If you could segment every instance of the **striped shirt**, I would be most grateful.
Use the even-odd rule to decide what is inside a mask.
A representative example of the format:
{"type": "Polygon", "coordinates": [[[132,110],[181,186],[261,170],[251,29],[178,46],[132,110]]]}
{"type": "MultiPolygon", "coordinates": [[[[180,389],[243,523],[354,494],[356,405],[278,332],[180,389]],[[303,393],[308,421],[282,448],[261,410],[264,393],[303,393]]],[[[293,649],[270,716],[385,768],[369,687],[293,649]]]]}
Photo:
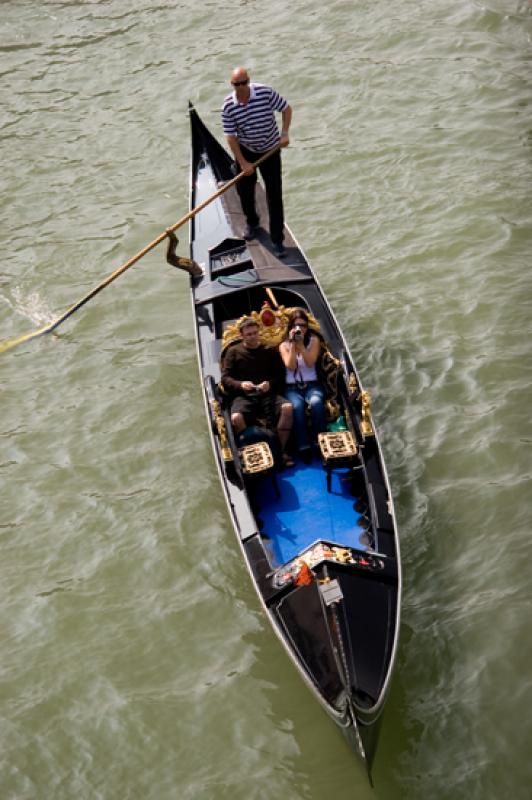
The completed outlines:
{"type": "Polygon", "coordinates": [[[238,103],[235,91],[225,98],[222,109],[222,118],[224,134],[237,137],[240,144],[257,153],[263,152],[275,146],[279,141],[280,136],[275,118],[274,111],[283,112],[288,106],[288,102],[271,87],[255,83],[250,83],[250,98],[247,104],[238,103]]]}

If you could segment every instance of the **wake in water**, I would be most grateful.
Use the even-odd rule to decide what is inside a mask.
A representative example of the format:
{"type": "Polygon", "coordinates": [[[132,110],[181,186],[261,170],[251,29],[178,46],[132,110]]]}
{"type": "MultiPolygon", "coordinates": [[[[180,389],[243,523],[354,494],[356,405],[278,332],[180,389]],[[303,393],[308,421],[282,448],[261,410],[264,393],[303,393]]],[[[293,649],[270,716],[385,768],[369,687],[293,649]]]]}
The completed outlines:
{"type": "Polygon", "coordinates": [[[54,319],[56,315],[48,306],[44,299],[36,292],[32,292],[26,296],[20,288],[16,287],[12,290],[12,298],[2,296],[2,300],[17,314],[21,315],[30,320],[38,326],[42,326],[51,323],[54,319]]]}

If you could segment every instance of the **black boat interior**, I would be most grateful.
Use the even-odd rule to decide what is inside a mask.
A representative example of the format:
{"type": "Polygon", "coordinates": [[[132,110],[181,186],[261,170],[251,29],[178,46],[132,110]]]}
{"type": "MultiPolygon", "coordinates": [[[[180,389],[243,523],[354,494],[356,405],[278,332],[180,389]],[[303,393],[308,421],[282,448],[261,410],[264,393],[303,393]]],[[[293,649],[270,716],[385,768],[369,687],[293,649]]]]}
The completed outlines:
{"type": "MultiPolygon", "coordinates": [[[[296,459],[295,466],[286,468],[276,476],[276,480],[256,479],[249,481],[248,489],[272,568],[285,564],[320,539],[364,552],[377,547],[377,532],[371,524],[373,508],[366,483],[362,452],[365,446],[351,419],[350,427],[354,438],[358,443],[359,456],[326,471],[318,449],[314,452],[309,464],[296,459]]],[[[279,308],[303,307],[312,314],[315,287],[305,287],[300,291],[281,286],[271,288],[270,295],[260,285],[230,293],[216,301],[214,317],[216,321],[215,335],[221,352],[221,342],[228,325],[233,325],[240,317],[260,311],[265,302],[272,303],[272,297],[279,308]]],[[[347,388],[342,376],[339,385],[340,416],[344,423],[346,418],[347,388]]],[[[318,320],[320,330],[331,333],[334,329],[327,318],[318,320]]],[[[327,343],[335,355],[341,355],[341,343],[334,339],[327,343]]],[[[331,419],[329,428],[334,430],[339,419],[331,419]]],[[[315,307],[324,308],[317,301],[315,307]]]]}

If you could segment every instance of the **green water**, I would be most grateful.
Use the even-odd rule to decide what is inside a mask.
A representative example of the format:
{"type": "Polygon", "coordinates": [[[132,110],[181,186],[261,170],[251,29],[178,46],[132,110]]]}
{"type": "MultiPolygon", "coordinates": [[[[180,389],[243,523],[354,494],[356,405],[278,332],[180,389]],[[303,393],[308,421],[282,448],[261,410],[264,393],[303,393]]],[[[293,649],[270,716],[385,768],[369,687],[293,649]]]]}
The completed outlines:
{"type": "Polygon", "coordinates": [[[287,219],[318,274],[374,399],[373,407],[396,500],[404,565],[404,598],[401,648],[375,765],[373,791],[334,725],[316,705],[268,628],[241,559],[221,495],[204,425],[186,277],[166,266],[162,250],[151,253],[52,335],[0,356],[1,421],[0,494],[0,797],[4,800],[178,800],[468,799],[530,798],[532,737],[530,484],[532,180],[531,60],[532,5],[524,0],[356,2],[233,3],[11,1],[2,3],[0,81],[1,195],[0,339],[28,332],[62,311],[187,211],[189,171],[188,99],[193,101],[209,126],[221,136],[219,109],[232,67],[243,62],[256,80],[273,84],[295,107],[290,149],[283,152],[287,219]]]}

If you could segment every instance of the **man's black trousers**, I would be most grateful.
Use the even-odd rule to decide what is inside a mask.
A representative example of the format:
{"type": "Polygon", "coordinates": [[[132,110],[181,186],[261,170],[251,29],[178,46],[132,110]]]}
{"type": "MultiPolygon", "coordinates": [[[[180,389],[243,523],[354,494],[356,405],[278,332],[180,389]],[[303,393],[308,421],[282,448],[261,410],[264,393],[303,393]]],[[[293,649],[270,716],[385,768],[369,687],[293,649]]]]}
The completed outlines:
{"type": "MultiPolygon", "coordinates": [[[[270,222],[270,236],[274,244],[282,244],[284,237],[283,229],[284,225],[284,215],[282,193],[282,169],[280,152],[277,151],[267,159],[258,167],[265,185],[270,222]]],[[[259,218],[256,210],[255,199],[255,187],[257,180],[257,175],[255,170],[252,175],[243,177],[236,185],[247,222],[252,228],[259,224],[259,218]]],[[[252,163],[259,159],[263,153],[256,153],[241,145],[241,152],[248,161],[252,163]]]]}

